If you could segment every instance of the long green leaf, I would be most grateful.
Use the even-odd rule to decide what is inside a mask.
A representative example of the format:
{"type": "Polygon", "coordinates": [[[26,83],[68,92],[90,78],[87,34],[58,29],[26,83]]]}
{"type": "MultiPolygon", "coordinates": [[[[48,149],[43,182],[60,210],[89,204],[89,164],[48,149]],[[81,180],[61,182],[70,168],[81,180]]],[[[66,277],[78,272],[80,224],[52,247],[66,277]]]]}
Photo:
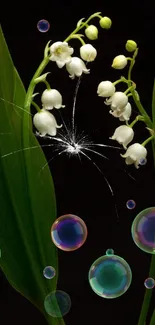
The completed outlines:
{"type": "Polygon", "coordinates": [[[23,109],[25,94],[25,90],[20,78],[14,66],[1,29],[0,27],[0,195],[1,199],[0,228],[0,247],[1,251],[0,266],[11,285],[37,307],[45,316],[49,324],[56,325],[64,325],[63,318],[56,319],[48,315],[44,309],[44,300],[47,294],[56,289],[58,274],[57,250],[51,240],[50,233],[50,228],[56,217],[56,206],[54,186],[48,164],[40,174],[41,169],[47,162],[43,152],[31,130],[23,130],[23,119],[26,113],[23,109]],[[48,265],[52,265],[56,270],[56,277],[49,281],[43,277],[43,268],[48,265]],[[29,133],[29,146],[37,147],[35,149],[22,148],[22,139],[24,132],[29,133]],[[29,159],[26,162],[25,152],[28,152],[29,159]]]}
{"type": "Polygon", "coordinates": [[[152,315],[151,320],[149,325],[154,325],[155,323],[155,309],[152,315]]]}

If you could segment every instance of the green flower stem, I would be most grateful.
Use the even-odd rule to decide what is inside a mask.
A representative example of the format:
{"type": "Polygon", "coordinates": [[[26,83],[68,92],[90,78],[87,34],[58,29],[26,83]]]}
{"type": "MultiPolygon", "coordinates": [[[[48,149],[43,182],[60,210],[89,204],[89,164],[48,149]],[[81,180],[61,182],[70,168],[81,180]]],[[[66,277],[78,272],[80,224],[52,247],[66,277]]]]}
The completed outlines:
{"type": "Polygon", "coordinates": [[[43,80],[43,81],[46,85],[47,89],[50,90],[51,88],[51,87],[47,80],[43,80]]]}
{"type": "Polygon", "coordinates": [[[32,105],[35,107],[38,112],[42,111],[41,110],[39,106],[33,101],[32,100],[32,105]]]}
{"type": "MultiPolygon", "coordinates": [[[[146,288],[145,293],[142,306],[140,316],[138,321],[138,325],[144,325],[144,324],[146,320],[147,314],[149,309],[149,305],[151,300],[152,295],[152,291],[151,289],[147,289],[146,288]]],[[[152,255],[151,264],[150,266],[149,277],[155,278],[155,255],[152,255]]],[[[155,160],[155,155],[154,158],[155,160]]]]}
{"type": "Polygon", "coordinates": [[[154,139],[155,137],[153,134],[152,136],[151,136],[144,141],[141,145],[145,147],[147,143],[154,139]]]}
{"type": "Polygon", "coordinates": [[[132,123],[128,125],[129,127],[133,128],[134,125],[139,121],[145,121],[143,116],[139,115],[138,115],[132,123]]]}
{"type": "Polygon", "coordinates": [[[124,90],[124,94],[126,94],[130,91],[131,91],[136,87],[132,85],[133,86],[128,87],[128,88],[125,92],[124,90]]]}
{"type": "Polygon", "coordinates": [[[79,39],[79,41],[83,44],[81,45],[85,45],[85,43],[83,39],[78,35],[75,34],[75,35],[70,36],[70,39],[74,39],[73,38],[79,39]]]}
{"type": "Polygon", "coordinates": [[[32,96],[36,85],[35,80],[35,79],[39,77],[47,65],[49,61],[49,57],[45,57],[39,66],[32,79],[28,88],[27,93],[25,98],[24,109],[28,112],[30,112],[30,108],[32,100],[32,96]]]}
{"type": "MultiPolygon", "coordinates": [[[[144,108],[141,103],[139,98],[137,98],[137,95],[135,89],[131,89],[131,93],[133,97],[134,101],[136,105],[139,110],[140,114],[144,116],[145,117],[146,125],[150,128],[152,128],[152,122],[149,116],[146,112],[144,108]]],[[[135,63],[135,59],[138,53],[138,48],[137,48],[134,53],[133,57],[131,61],[128,73],[128,83],[130,87],[131,84],[131,74],[133,67],[135,63]]]]}
{"type": "Polygon", "coordinates": [[[75,30],[63,41],[65,42],[67,42],[73,37],[71,36],[75,34],[84,27],[86,26],[87,27],[88,26],[88,22],[92,19],[98,16],[98,13],[96,13],[92,15],[85,21],[87,22],[82,22],[80,26],[75,28],[75,30]]]}
{"type": "Polygon", "coordinates": [[[114,82],[113,83],[114,86],[122,82],[126,82],[124,80],[123,81],[121,77],[120,79],[119,79],[114,82]]]}

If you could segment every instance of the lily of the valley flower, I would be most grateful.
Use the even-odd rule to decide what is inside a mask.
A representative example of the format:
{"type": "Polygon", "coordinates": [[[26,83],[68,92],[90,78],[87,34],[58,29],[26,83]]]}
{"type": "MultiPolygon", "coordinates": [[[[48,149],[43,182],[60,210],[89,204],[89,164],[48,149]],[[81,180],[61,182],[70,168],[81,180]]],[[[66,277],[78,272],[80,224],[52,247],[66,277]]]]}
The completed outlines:
{"type": "Polygon", "coordinates": [[[72,58],[70,62],[66,64],[66,68],[70,75],[70,78],[73,79],[75,78],[75,76],[79,77],[83,74],[82,73],[88,74],[90,71],[90,69],[87,69],[85,64],[80,58],[76,57],[72,57],[72,58]]]}
{"type": "Polygon", "coordinates": [[[111,81],[103,81],[98,85],[97,92],[98,96],[103,97],[111,97],[115,92],[115,87],[111,81]]]}
{"type": "Polygon", "coordinates": [[[55,136],[57,132],[57,128],[61,128],[62,126],[63,125],[58,126],[55,118],[54,115],[47,111],[43,109],[41,111],[36,113],[33,118],[33,123],[36,128],[41,136],[45,136],[47,134],[53,136],[55,136]]]}
{"type": "Polygon", "coordinates": [[[64,42],[58,41],[56,42],[50,46],[50,55],[51,53],[50,59],[51,61],[55,61],[59,68],[62,68],[66,63],[70,62],[71,58],[72,53],[73,55],[74,49],[70,47],[69,47],[67,42],[64,42]]]}
{"type": "Polygon", "coordinates": [[[94,61],[97,55],[97,52],[95,48],[90,44],[84,44],[84,45],[80,47],[80,55],[82,59],[88,62],[90,62],[94,61]]]}
{"type": "Polygon", "coordinates": [[[120,125],[122,126],[117,127],[113,135],[110,139],[115,140],[120,144],[126,149],[128,144],[132,141],[134,136],[134,132],[132,128],[128,126],[124,125],[120,125]]]}
{"type": "Polygon", "coordinates": [[[127,64],[127,58],[123,55],[119,55],[115,57],[113,61],[112,66],[114,69],[123,69],[127,64]]]}
{"type": "Polygon", "coordinates": [[[115,92],[114,95],[113,95],[108,99],[106,99],[105,104],[107,105],[111,105],[111,110],[113,111],[122,112],[124,111],[126,106],[128,102],[128,98],[127,95],[122,92],[115,92]]]}
{"type": "Polygon", "coordinates": [[[58,109],[62,107],[65,107],[65,105],[62,105],[62,97],[60,93],[55,89],[45,89],[47,90],[43,91],[41,98],[43,108],[47,110],[50,110],[54,108],[54,107],[58,109]]]}
{"type": "Polygon", "coordinates": [[[93,25],[89,25],[85,30],[85,35],[86,35],[88,39],[93,40],[97,39],[98,37],[98,31],[97,27],[93,25]]]}
{"type": "Polygon", "coordinates": [[[125,107],[123,112],[115,110],[114,111],[110,110],[109,113],[113,115],[114,117],[119,118],[120,121],[129,121],[131,114],[131,103],[130,105],[129,101],[125,107]]]}
{"type": "Polygon", "coordinates": [[[147,151],[145,147],[138,143],[135,143],[128,147],[128,148],[125,154],[123,155],[121,154],[122,157],[125,158],[125,163],[128,165],[134,164],[137,169],[139,168],[139,165],[142,159],[145,159],[147,155],[147,151]]]}

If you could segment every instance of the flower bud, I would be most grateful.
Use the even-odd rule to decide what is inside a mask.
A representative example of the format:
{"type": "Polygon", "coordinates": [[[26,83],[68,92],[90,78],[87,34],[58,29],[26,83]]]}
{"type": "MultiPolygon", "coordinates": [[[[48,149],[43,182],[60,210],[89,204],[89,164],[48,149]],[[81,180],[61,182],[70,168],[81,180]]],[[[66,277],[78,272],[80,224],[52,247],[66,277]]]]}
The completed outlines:
{"type": "Polygon", "coordinates": [[[115,87],[111,81],[103,81],[98,85],[97,92],[98,96],[103,97],[111,97],[115,92],[115,87]]]}
{"type": "Polygon", "coordinates": [[[88,39],[93,40],[97,39],[98,37],[98,31],[97,27],[93,25],[89,25],[85,30],[85,35],[86,35],[88,39]]]}
{"type": "Polygon", "coordinates": [[[125,47],[128,52],[132,52],[136,50],[137,46],[137,43],[136,42],[132,40],[128,40],[126,43],[125,47]]]}
{"type": "Polygon", "coordinates": [[[94,61],[97,55],[97,52],[95,48],[90,44],[86,44],[80,47],[80,55],[82,59],[88,62],[90,62],[94,61]]]}
{"type": "Polygon", "coordinates": [[[99,22],[101,27],[102,28],[106,29],[110,29],[110,28],[112,24],[112,22],[110,18],[105,16],[106,17],[102,17],[99,22]]]}
{"type": "Polygon", "coordinates": [[[125,56],[123,55],[119,55],[115,57],[113,61],[112,66],[114,69],[123,69],[127,64],[127,60],[125,56]]]}

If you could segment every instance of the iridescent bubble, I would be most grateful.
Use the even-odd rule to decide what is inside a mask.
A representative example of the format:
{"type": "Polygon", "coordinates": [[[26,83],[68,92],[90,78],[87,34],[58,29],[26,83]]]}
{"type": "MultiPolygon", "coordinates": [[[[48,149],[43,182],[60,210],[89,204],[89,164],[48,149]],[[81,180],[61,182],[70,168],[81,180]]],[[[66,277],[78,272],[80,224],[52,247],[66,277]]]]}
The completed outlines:
{"type": "Polygon", "coordinates": [[[140,165],[145,165],[147,163],[147,159],[145,158],[141,158],[139,162],[140,165]]]}
{"type": "Polygon", "coordinates": [[[124,294],[128,289],[131,283],[132,277],[132,273],[130,267],[126,261],[122,258],[116,255],[104,255],[97,259],[92,265],[89,271],[89,273],[88,277],[90,285],[93,291],[98,295],[104,298],[110,299],[112,298],[116,298],[124,294]]]}
{"type": "Polygon", "coordinates": [[[70,214],[66,214],[56,219],[52,226],[51,231],[51,237],[54,244],[60,249],[66,251],[73,251],[79,248],[83,245],[86,240],[87,236],[87,228],[83,220],[77,216],[75,215],[70,214]]]}
{"type": "Polygon", "coordinates": [[[126,207],[129,209],[134,209],[136,205],[135,201],[131,199],[126,202],[126,207]]]}
{"type": "Polygon", "coordinates": [[[155,207],[150,207],[140,212],[133,221],[131,229],[132,237],[136,245],[142,250],[146,252],[151,254],[155,254],[155,207]]]}
{"type": "Polygon", "coordinates": [[[44,301],[44,307],[47,313],[53,317],[61,317],[67,314],[69,311],[71,307],[71,300],[69,296],[66,292],[59,290],[55,291],[54,291],[47,295],[44,301]]]}
{"type": "Polygon", "coordinates": [[[43,273],[44,277],[48,279],[52,279],[54,277],[56,273],[55,269],[51,266],[46,266],[43,271],[43,273]]]}
{"type": "Polygon", "coordinates": [[[152,278],[147,278],[144,282],[144,284],[147,289],[151,289],[154,288],[155,284],[155,280],[152,278]]]}
{"type": "Polygon", "coordinates": [[[37,23],[37,27],[39,31],[44,33],[48,31],[50,27],[50,25],[48,21],[44,19],[41,20],[37,23]]]}
{"type": "Polygon", "coordinates": [[[106,255],[114,255],[114,250],[110,248],[111,249],[107,249],[106,251],[106,255]]]}

